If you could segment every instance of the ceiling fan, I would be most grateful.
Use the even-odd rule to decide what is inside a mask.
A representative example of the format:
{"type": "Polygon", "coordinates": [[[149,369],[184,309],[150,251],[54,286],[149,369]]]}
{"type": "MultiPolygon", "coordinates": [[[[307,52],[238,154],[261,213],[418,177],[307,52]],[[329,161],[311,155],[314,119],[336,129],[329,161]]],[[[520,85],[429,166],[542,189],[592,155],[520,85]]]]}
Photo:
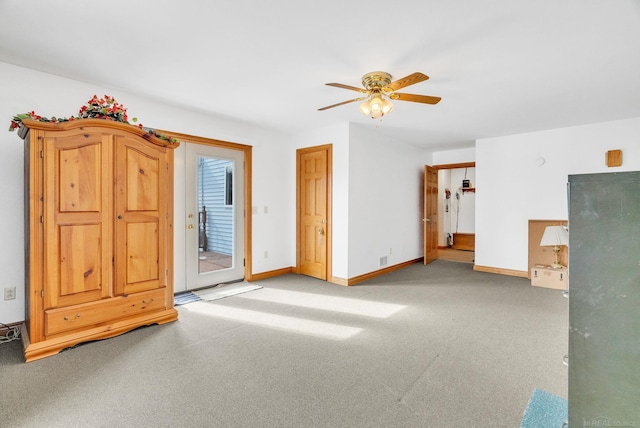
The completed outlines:
{"type": "Polygon", "coordinates": [[[393,109],[393,105],[389,100],[409,101],[427,104],[436,104],[442,99],[439,97],[413,94],[399,93],[395,91],[403,88],[430,79],[427,75],[417,72],[392,82],[392,76],[385,72],[377,71],[365,74],[362,78],[362,84],[364,88],[360,88],[339,83],[326,83],[326,85],[356,91],[363,95],[360,97],[356,98],[321,108],[317,111],[321,111],[346,104],[366,100],[360,105],[359,110],[364,114],[373,118],[380,118],[391,111],[393,109]]]}

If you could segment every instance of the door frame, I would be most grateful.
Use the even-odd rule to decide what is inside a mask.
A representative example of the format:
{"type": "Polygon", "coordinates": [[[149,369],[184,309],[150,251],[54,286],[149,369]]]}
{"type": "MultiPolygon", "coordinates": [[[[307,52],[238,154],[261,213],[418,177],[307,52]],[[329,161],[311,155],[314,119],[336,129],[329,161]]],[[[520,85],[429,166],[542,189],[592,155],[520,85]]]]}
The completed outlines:
{"type": "MultiPolygon", "coordinates": [[[[439,190],[438,175],[438,169],[426,164],[424,167],[423,188],[423,263],[426,265],[438,259],[438,227],[438,204],[437,202],[439,190]],[[432,240],[434,235],[432,227],[434,222],[431,213],[435,213],[436,222],[435,245],[435,251],[427,251],[427,238],[429,235],[432,240]],[[428,179],[433,174],[435,174],[435,198],[430,190],[434,186],[427,186],[433,182],[428,179]],[[431,202],[435,200],[435,208],[431,202]]],[[[433,242],[431,242],[430,249],[433,249],[433,242]]]]}
{"type": "Polygon", "coordinates": [[[296,150],[296,265],[292,271],[297,274],[300,274],[301,255],[300,251],[301,247],[301,204],[300,191],[301,187],[300,162],[302,154],[318,151],[327,151],[326,201],[327,219],[326,226],[326,254],[325,275],[327,282],[333,282],[332,271],[332,177],[333,163],[332,150],[333,144],[327,144],[316,146],[301,148],[296,150]]]}
{"type": "MultiPolygon", "coordinates": [[[[442,164],[436,165],[430,166],[438,171],[441,170],[453,169],[466,168],[475,168],[476,166],[476,162],[474,161],[472,162],[467,162],[448,164],[442,164]]],[[[436,206],[436,215],[440,214],[436,206]]]]}
{"type": "Polygon", "coordinates": [[[180,133],[163,130],[157,130],[160,132],[174,138],[185,144],[192,143],[220,147],[244,152],[244,250],[244,276],[246,281],[253,281],[252,266],[252,187],[252,146],[220,140],[180,133]]]}

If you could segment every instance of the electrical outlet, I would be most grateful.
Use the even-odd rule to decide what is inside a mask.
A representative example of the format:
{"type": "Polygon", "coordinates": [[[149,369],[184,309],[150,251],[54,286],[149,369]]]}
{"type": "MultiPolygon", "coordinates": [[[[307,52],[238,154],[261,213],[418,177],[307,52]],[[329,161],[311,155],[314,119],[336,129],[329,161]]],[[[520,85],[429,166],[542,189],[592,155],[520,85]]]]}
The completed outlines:
{"type": "Polygon", "coordinates": [[[268,252],[266,249],[264,252],[264,257],[265,259],[268,258],[268,252]]]}
{"type": "Polygon", "coordinates": [[[16,287],[6,287],[4,290],[4,300],[12,300],[16,299],[16,287]]]}

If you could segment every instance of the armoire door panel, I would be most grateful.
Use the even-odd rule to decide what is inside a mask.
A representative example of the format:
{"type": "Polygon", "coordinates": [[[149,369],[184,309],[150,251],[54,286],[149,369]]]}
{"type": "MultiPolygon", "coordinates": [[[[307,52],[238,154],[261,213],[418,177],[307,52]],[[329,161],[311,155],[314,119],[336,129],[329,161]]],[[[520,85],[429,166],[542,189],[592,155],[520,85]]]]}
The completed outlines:
{"type": "Polygon", "coordinates": [[[160,194],[159,179],[159,162],[158,153],[154,153],[155,157],[150,156],[135,148],[127,147],[125,156],[126,168],[126,210],[130,212],[133,211],[157,211],[159,207],[159,198],[160,194]]]}
{"type": "Polygon", "coordinates": [[[140,223],[127,223],[127,283],[131,284],[149,281],[159,280],[158,251],[158,226],[157,222],[142,222],[140,223]]]}
{"type": "Polygon", "coordinates": [[[112,198],[113,193],[111,169],[104,165],[111,163],[112,156],[108,146],[100,135],[89,135],[79,132],[63,132],[58,136],[45,138],[44,166],[46,170],[44,196],[44,231],[45,257],[44,276],[45,282],[44,305],[45,309],[99,300],[110,296],[112,235],[110,204],[103,201],[112,198]]]}
{"type": "Polygon", "coordinates": [[[59,212],[98,212],[101,208],[101,163],[100,142],[89,145],[58,150],[58,162],[57,169],[59,176],[58,184],[59,212]]]}
{"type": "Polygon", "coordinates": [[[101,228],[99,224],[92,225],[60,226],[60,248],[59,252],[60,260],[60,296],[66,296],[100,289],[102,285],[100,275],[102,271],[101,254],[101,228]]]}
{"type": "Polygon", "coordinates": [[[115,223],[115,255],[116,265],[127,268],[116,271],[116,294],[128,294],[163,287],[167,285],[167,241],[159,235],[159,230],[166,230],[167,224],[166,212],[167,206],[168,166],[166,149],[148,147],[135,139],[122,138],[116,146],[116,172],[115,223]]]}

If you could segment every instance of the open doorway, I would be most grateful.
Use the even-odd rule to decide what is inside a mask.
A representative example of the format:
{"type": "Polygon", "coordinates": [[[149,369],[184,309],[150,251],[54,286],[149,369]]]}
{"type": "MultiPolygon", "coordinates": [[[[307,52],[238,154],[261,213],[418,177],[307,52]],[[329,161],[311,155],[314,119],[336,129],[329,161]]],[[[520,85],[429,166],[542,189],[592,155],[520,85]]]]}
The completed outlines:
{"type": "Polygon", "coordinates": [[[435,166],[438,170],[438,223],[439,227],[438,234],[438,258],[442,259],[462,262],[473,263],[475,259],[475,162],[443,165],[435,166]]]}

